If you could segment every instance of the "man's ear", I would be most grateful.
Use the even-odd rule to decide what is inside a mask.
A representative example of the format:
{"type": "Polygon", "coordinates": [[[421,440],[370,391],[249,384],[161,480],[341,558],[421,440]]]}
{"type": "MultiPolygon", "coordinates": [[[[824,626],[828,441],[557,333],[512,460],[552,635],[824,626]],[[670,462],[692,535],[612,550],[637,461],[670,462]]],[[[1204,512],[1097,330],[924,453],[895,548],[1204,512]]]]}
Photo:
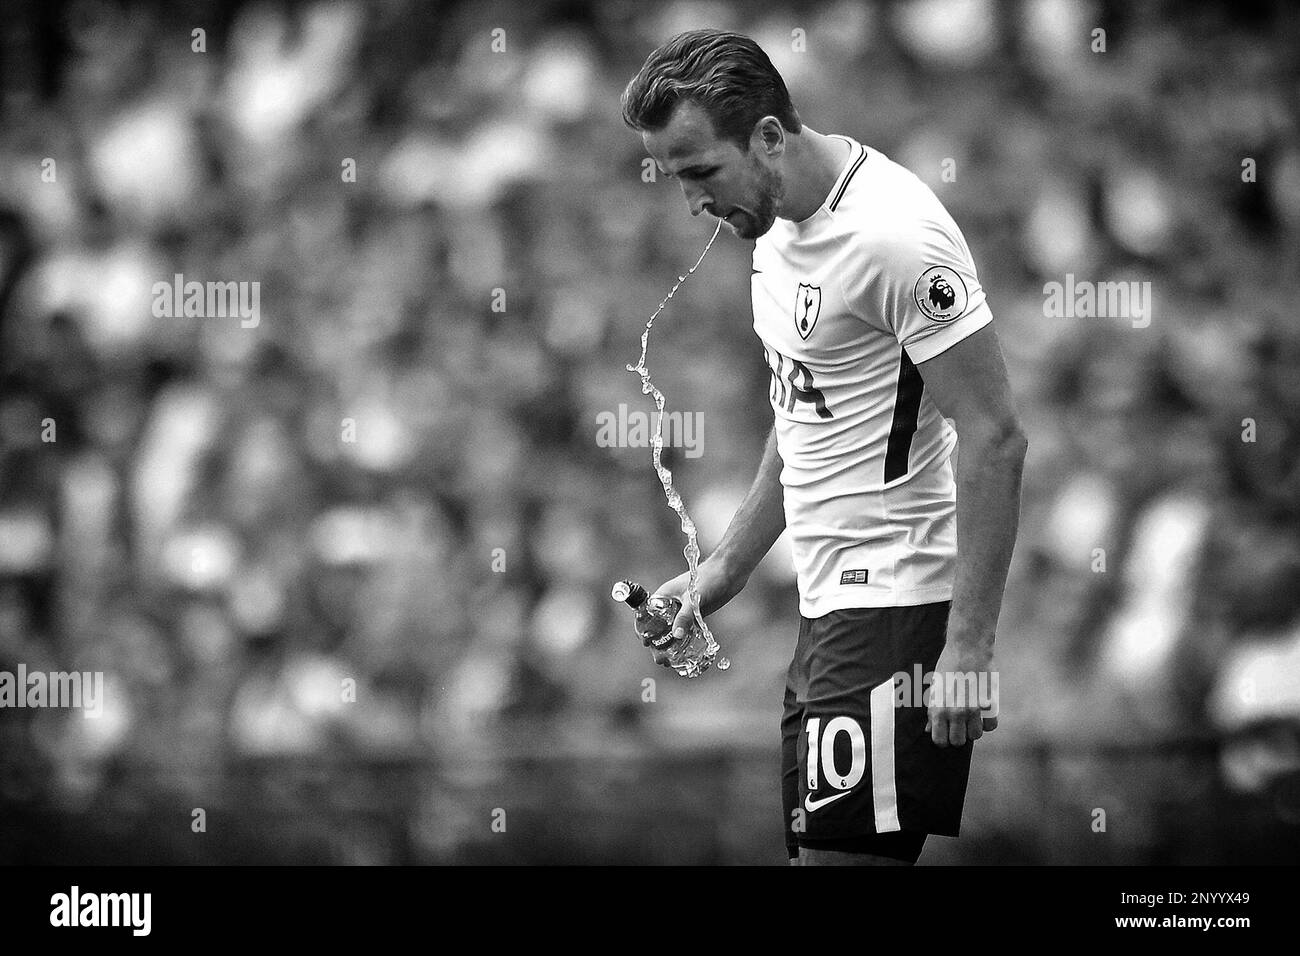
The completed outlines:
{"type": "Polygon", "coordinates": [[[784,151],[786,143],[784,128],[777,117],[768,115],[761,118],[756,124],[751,137],[751,148],[761,149],[769,158],[781,155],[784,151]]]}

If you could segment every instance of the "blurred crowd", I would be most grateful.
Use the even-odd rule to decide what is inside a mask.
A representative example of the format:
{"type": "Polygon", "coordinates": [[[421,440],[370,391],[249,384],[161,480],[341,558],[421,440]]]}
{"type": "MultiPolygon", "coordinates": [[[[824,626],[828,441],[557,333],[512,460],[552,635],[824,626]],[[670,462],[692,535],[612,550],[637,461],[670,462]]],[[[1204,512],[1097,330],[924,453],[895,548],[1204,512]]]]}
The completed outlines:
{"type": "MultiPolygon", "coordinates": [[[[254,816],[240,822],[247,846],[217,854],[187,844],[193,807],[232,817],[264,808],[282,829],[315,812],[339,821],[330,860],[448,860],[489,835],[490,809],[532,803],[532,832],[582,826],[590,859],[653,857],[664,815],[692,801],[694,821],[731,814],[711,860],[749,859],[736,847],[781,846],[776,768],[781,691],[799,620],[785,541],[711,624],[733,667],[688,684],[651,665],[608,586],[626,576],[652,587],[684,570],[683,538],[643,447],[600,447],[599,416],[654,408],[631,372],[645,320],[703,249],[715,223],[691,218],[675,184],[648,175],[639,137],[621,125],[618,94],[651,49],[678,31],[710,24],[754,35],[784,75],[804,122],[875,146],[928,182],[964,230],[988,295],[1030,440],[1019,539],[998,635],[1002,725],[976,760],[959,859],[1237,860],[1227,839],[1196,855],[1191,804],[1234,808],[1252,853],[1267,856],[1300,824],[1300,360],[1299,28],[1284,2],[1206,5],[970,0],[818,4],[573,2],[25,3],[5,16],[0,135],[0,669],[104,671],[104,715],[0,710],[0,857],[33,860],[128,820],[161,858],[267,858],[254,816]],[[1066,278],[1152,283],[1152,321],[1046,316],[1043,285],[1066,278]],[[157,316],[155,284],[184,280],[260,283],[260,317],[157,316]],[[628,843],[582,817],[584,802],[618,784],[641,811],[617,818],[649,835],[628,843]],[[1061,831],[1087,833],[1094,807],[1112,808],[1113,848],[1060,842],[1061,831]],[[693,760],[722,752],[723,782],[693,760]],[[548,818],[558,787],[574,817],[548,818]]],[[[708,553],[752,479],[771,420],[763,356],[750,322],[747,245],[726,231],[655,323],[648,366],[673,408],[700,415],[703,457],[665,452],[708,553]]]]}

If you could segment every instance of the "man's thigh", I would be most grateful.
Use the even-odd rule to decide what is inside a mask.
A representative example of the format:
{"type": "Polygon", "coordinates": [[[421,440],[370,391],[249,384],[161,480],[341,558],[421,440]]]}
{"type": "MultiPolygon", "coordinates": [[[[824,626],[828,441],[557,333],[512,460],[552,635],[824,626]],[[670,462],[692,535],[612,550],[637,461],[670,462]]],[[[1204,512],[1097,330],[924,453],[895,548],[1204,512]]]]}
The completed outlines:
{"type": "Polygon", "coordinates": [[[948,603],[912,607],[848,609],[801,622],[800,637],[788,677],[782,725],[783,799],[790,857],[836,860],[838,854],[868,856],[912,862],[912,835],[902,844],[890,843],[883,854],[875,847],[850,843],[878,836],[896,840],[901,833],[924,837],[928,832],[957,836],[973,747],[937,748],[925,731],[925,705],[896,686],[895,675],[906,674],[910,681],[933,670],[946,637],[948,603]]]}

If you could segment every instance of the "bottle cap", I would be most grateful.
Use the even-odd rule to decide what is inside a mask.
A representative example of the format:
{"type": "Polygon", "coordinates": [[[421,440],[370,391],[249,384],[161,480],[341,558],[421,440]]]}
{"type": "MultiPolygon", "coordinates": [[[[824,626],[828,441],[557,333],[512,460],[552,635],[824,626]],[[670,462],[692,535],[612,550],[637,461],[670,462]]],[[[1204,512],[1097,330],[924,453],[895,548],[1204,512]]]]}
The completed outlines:
{"type": "Polygon", "coordinates": [[[611,593],[613,599],[626,603],[633,607],[638,607],[647,600],[648,595],[644,587],[629,580],[625,580],[614,583],[611,593]]]}

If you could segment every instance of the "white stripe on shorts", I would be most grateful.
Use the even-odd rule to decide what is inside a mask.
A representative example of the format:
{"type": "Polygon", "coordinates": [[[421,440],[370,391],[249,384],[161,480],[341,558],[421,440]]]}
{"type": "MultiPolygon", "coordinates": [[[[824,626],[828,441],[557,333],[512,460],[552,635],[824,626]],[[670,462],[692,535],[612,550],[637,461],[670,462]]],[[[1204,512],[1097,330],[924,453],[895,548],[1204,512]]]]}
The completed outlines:
{"type": "Polygon", "coordinates": [[[895,738],[894,691],[894,681],[892,677],[870,691],[870,706],[873,804],[875,816],[875,828],[878,833],[901,831],[898,814],[895,768],[894,742],[895,738]]]}

